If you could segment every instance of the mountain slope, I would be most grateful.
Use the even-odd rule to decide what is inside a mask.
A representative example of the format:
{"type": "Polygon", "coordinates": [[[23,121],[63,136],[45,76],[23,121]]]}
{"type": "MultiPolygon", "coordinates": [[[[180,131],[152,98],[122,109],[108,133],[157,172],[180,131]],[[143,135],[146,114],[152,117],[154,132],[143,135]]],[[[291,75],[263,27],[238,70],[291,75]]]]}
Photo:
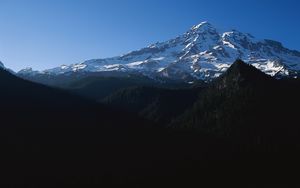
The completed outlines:
{"type": "Polygon", "coordinates": [[[14,187],[116,187],[123,186],[134,187],[138,186],[151,187],[164,184],[169,185],[185,185],[199,182],[195,176],[203,177],[202,185],[208,179],[217,176],[209,177],[207,173],[212,165],[201,165],[201,171],[197,168],[203,162],[193,162],[193,158],[199,161],[206,160],[202,155],[210,152],[211,157],[222,151],[211,152],[207,149],[216,145],[216,141],[185,132],[174,134],[172,131],[158,128],[148,128],[148,122],[131,116],[124,112],[116,111],[104,106],[83,99],[60,90],[22,80],[4,70],[0,70],[0,107],[1,122],[0,127],[0,140],[1,154],[0,159],[1,170],[0,185],[14,187]],[[194,150],[195,146],[202,149],[194,150]]]}
{"type": "MultiPolygon", "coordinates": [[[[196,187],[220,187],[226,185],[233,187],[249,187],[249,184],[257,184],[265,187],[261,182],[272,183],[290,174],[288,170],[297,170],[299,158],[297,124],[290,124],[297,116],[298,112],[288,108],[292,104],[298,106],[299,87],[295,87],[296,81],[289,82],[275,80],[267,76],[248,65],[238,62],[233,65],[231,69],[208,89],[202,90],[196,104],[189,113],[178,120],[176,125],[180,127],[192,127],[198,129],[161,129],[157,127],[146,128],[149,122],[134,118],[128,113],[117,111],[70,94],[64,91],[32,83],[18,78],[6,71],[0,69],[0,104],[1,108],[0,141],[1,150],[0,163],[3,174],[0,178],[0,183],[4,188],[8,185],[12,187],[121,187],[196,187]],[[256,143],[265,143],[265,135],[272,139],[266,147],[258,147],[254,144],[244,145],[245,135],[249,138],[254,138],[252,133],[244,130],[253,127],[260,139],[255,139],[256,143]],[[203,124],[192,120],[199,117],[203,121],[202,117],[207,117],[210,124],[203,124]],[[261,124],[256,119],[261,112],[267,112],[261,124]],[[278,150],[285,140],[289,141],[289,145],[283,145],[285,150],[278,150]],[[273,116],[277,118],[270,121],[277,124],[268,124],[268,120],[273,116]],[[215,137],[220,134],[230,135],[230,137],[215,137]],[[252,113],[242,116],[247,109],[252,113]],[[273,96],[273,91],[281,91],[273,96]],[[272,106],[266,106],[271,102],[272,106]],[[253,111],[253,105],[257,111],[253,111]],[[255,121],[246,122],[250,119],[255,121]],[[275,104],[273,99],[277,99],[275,104]],[[202,112],[207,112],[206,116],[202,112]]],[[[137,111],[151,105],[153,97],[159,97],[156,107],[151,109],[155,113],[154,118],[161,114],[166,115],[171,111],[181,113],[179,104],[186,102],[191,99],[187,97],[198,93],[193,90],[181,92],[147,88],[134,88],[128,95],[130,100],[124,102],[126,107],[133,104],[129,101],[135,98],[134,104],[142,104],[133,110],[137,111]]],[[[126,93],[121,92],[120,99],[126,99],[126,93]]]]}
{"type": "Polygon", "coordinates": [[[20,71],[18,75],[30,78],[40,74],[46,74],[55,75],[68,74],[73,72],[90,73],[116,72],[123,73],[140,73],[154,79],[163,77],[175,80],[186,80],[186,81],[198,79],[205,80],[210,80],[219,76],[227,70],[236,59],[241,59],[251,64],[262,71],[272,76],[297,76],[300,66],[300,52],[285,48],[281,43],[270,40],[259,40],[250,35],[234,30],[227,32],[220,32],[208,22],[202,22],[189,30],[185,33],[171,40],[154,44],[142,49],[120,56],[104,59],[97,59],[89,60],[79,64],[65,65],[39,72],[33,71],[29,69],[20,71]]]}
{"type": "Polygon", "coordinates": [[[0,159],[1,170],[0,185],[4,187],[94,187],[113,187],[113,185],[123,185],[138,184],[139,175],[150,173],[154,175],[155,170],[148,172],[153,162],[163,156],[158,146],[164,144],[157,134],[149,131],[148,135],[156,137],[147,141],[145,131],[137,128],[133,129],[133,122],[140,127],[146,124],[142,121],[131,121],[127,114],[111,110],[82,99],[63,91],[32,83],[18,78],[4,70],[0,70],[0,107],[0,142],[1,154],[0,159]]]}
{"type": "Polygon", "coordinates": [[[91,76],[76,80],[65,85],[60,87],[67,90],[71,92],[90,99],[96,101],[100,101],[105,98],[119,91],[127,88],[138,87],[149,87],[155,89],[161,88],[161,90],[168,89],[184,89],[199,86],[197,87],[201,87],[205,85],[205,83],[199,81],[199,82],[188,83],[182,82],[178,82],[170,80],[159,81],[151,79],[147,77],[140,75],[129,75],[125,77],[107,77],[91,76]]]}
{"type": "Polygon", "coordinates": [[[120,90],[112,94],[100,101],[110,106],[137,114],[143,117],[158,123],[159,124],[164,126],[170,123],[174,119],[181,114],[195,102],[197,98],[198,94],[202,89],[201,87],[192,89],[191,88],[181,89],[172,89],[149,87],[132,87],[120,90]]]}
{"type": "MultiPolygon", "coordinates": [[[[178,183],[186,185],[186,179],[191,183],[197,180],[190,180],[192,174],[205,176],[201,184],[209,178],[206,174],[210,166],[202,166],[202,172],[190,165],[192,161],[189,156],[199,160],[203,159],[201,154],[207,152],[207,147],[215,145],[215,142],[202,142],[203,138],[193,134],[179,133],[155,127],[150,123],[125,112],[116,111],[106,106],[97,104],[73,95],[68,92],[25,81],[4,70],[0,70],[0,118],[0,143],[1,153],[0,160],[1,170],[0,185],[14,187],[116,187],[123,186],[134,187],[139,186],[152,187],[158,184],[178,185],[178,183]],[[192,146],[194,142],[203,149],[195,151],[192,146]],[[190,171],[187,176],[186,170],[190,171]]],[[[215,155],[217,151],[210,154],[215,155]]]]}
{"type": "Polygon", "coordinates": [[[5,68],[3,63],[0,61],[0,69],[4,69],[5,68]]]}
{"type": "Polygon", "coordinates": [[[227,72],[215,81],[211,86],[201,93],[197,101],[192,108],[179,118],[170,126],[188,127],[206,132],[211,134],[215,134],[237,139],[241,142],[270,145],[275,144],[294,143],[299,142],[298,136],[300,132],[300,127],[294,122],[297,122],[297,111],[290,106],[298,106],[300,102],[298,97],[300,93],[299,83],[290,84],[289,80],[276,80],[253,67],[238,60],[229,68],[227,72]]]}
{"type": "MultiPolygon", "coordinates": [[[[69,140],[68,142],[76,141],[77,142],[81,141],[85,142],[94,137],[86,135],[93,133],[98,134],[102,131],[117,128],[125,128],[122,123],[127,122],[126,128],[137,126],[142,127],[147,124],[147,122],[120,111],[114,110],[108,107],[77,96],[63,90],[49,87],[33,83],[23,80],[4,70],[0,70],[0,86],[1,90],[0,95],[1,100],[0,102],[1,124],[3,129],[19,130],[21,134],[19,139],[26,139],[22,141],[32,141],[36,140],[50,142],[61,142],[69,140]],[[38,130],[42,132],[37,134],[38,130]],[[81,135],[79,138],[75,135],[81,135]],[[114,118],[118,115],[118,119],[114,118]]],[[[15,136],[13,131],[11,135],[2,130],[1,134],[4,134],[2,138],[7,138],[11,139],[15,136]]],[[[18,135],[14,140],[17,142],[18,135]]]]}

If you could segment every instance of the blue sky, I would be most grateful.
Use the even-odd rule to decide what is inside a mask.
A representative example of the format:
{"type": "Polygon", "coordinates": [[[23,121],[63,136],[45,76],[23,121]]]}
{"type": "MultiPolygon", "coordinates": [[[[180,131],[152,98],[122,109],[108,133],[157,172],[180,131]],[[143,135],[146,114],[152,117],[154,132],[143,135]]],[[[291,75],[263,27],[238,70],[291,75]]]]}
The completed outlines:
{"type": "Polygon", "coordinates": [[[250,33],[258,38],[266,38],[280,41],[288,48],[300,50],[300,10],[300,1],[296,0],[228,0],[224,1],[218,0],[0,0],[0,59],[7,67],[17,70],[27,67],[32,67],[39,70],[65,64],[78,63],[88,59],[109,57],[121,54],[144,47],[154,42],[167,40],[184,32],[194,25],[203,21],[208,21],[221,30],[235,29],[250,33]]]}

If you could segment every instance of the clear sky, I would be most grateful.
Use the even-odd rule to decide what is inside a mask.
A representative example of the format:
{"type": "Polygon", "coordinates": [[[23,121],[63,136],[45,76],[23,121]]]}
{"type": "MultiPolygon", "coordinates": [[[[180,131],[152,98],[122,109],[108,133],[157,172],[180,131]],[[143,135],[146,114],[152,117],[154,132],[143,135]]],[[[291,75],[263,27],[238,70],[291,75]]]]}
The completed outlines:
{"type": "Polygon", "coordinates": [[[300,50],[300,0],[173,0],[0,0],[0,59],[7,67],[17,70],[27,67],[32,67],[39,70],[65,64],[78,63],[89,59],[111,57],[144,47],[155,42],[170,39],[184,32],[192,26],[203,21],[208,21],[221,30],[235,29],[250,33],[258,38],[266,38],[280,41],[288,48],[300,50]]]}

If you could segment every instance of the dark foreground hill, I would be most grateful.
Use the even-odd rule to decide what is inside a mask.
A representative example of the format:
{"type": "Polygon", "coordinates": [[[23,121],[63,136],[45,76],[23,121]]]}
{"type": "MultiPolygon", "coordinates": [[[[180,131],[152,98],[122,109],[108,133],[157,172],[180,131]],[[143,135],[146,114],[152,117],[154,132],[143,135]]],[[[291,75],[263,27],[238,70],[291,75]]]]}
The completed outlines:
{"type": "Polygon", "coordinates": [[[279,144],[294,144],[299,142],[300,127],[298,121],[298,107],[300,104],[299,95],[300,97],[300,84],[295,81],[292,83],[288,80],[276,80],[268,76],[251,66],[246,64],[241,61],[236,61],[227,72],[208,87],[205,91],[200,93],[199,97],[191,109],[181,116],[172,126],[188,127],[197,129],[208,133],[235,138],[241,141],[249,142],[263,145],[264,144],[279,144]]]}
{"type": "MultiPolygon", "coordinates": [[[[245,169],[238,169],[243,171],[249,168],[250,169],[247,173],[265,173],[266,177],[280,175],[284,171],[291,171],[292,168],[284,165],[298,166],[298,162],[297,158],[300,152],[300,126],[298,117],[300,102],[300,82],[295,79],[287,79],[277,80],[263,73],[252,66],[238,60],[231,67],[226,73],[205,88],[196,88],[184,90],[176,90],[152,89],[148,87],[143,87],[130,88],[117,92],[104,100],[105,102],[115,107],[139,113],[142,116],[158,122],[164,122],[164,126],[175,128],[175,130],[188,130],[196,133],[203,134],[211,138],[218,138],[224,141],[225,145],[220,144],[219,146],[224,147],[221,153],[225,156],[229,154],[235,162],[232,163],[225,160],[234,169],[237,161],[241,161],[240,165],[244,165],[245,169]],[[252,169],[254,168],[259,169],[258,171],[252,169]],[[160,114],[164,117],[160,119],[160,114]]],[[[210,152],[210,159],[222,159],[222,156],[211,156],[210,152]]],[[[214,146],[213,150],[220,152],[220,148],[218,146],[214,146]]]]}
{"type": "Polygon", "coordinates": [[[254,67],[241,61],[236,61],[228,70],[226,73],[206,87],[200,87],[185,89],[168,89],[148,87],[132,87],[118,91],[103,100],[106,104],[127,111],[136,113],[148,119],[170,127],[183,128],[191,129],[213,135],[230,138],[235,138],[240,141],[259,143],[288,143],[292,143],[297,140],[300,130],[298,123],[298,110],[297,108],[300,104],[300,83],[296,80],[277,80],[265,74],[254,67]]]}
{"type": "Polygon", "coordinates": [[[182,88],[178,89],[173,89],[150,87],[130,87],[125,89],[121,89],[100,101],[112,107],[136,114],[142,117],[155,122],[160,125],[164,126],[168,124],[174,119],[175,119],[180,115],[187,109],[192,106],[197,99],[199,93],[202,89],[202,87],[198,87],[193,89],[182,88]]]}
{"type": "Polygon", "coordinates": [[[184,128],[191,129],[213,135],[230,138],[235,138],[240,141],[255,143],[296,143],[292,141],[298,139],[300,129],[298,125],[298,110],[297,108],[300,104],[300,83],[296,80],[277,80],[265,74],[254,67],[241,61],[236,61],[226,73],[206,87],[200,87],[185,89],[168,89],[145,87],[132,87],[118,91],[106,98],[103,102],[117,108],[136,113],[145,118],[152,120],[169,127],[184,128]]]}
{"type": "MultiPolygon", "coordinates": [[[[83,181],[88,184],[84,177],[89,175],[101,178],[107,173],[116,169],[124,169],[118,165],[116,159],[120,157],[120,161],[127,161],[128,156],[122,153],[127,151],[131,154],[130,150],[134,151],[135,146],[133,140],[140,140],[143,142],[142,138],[151,133],[150,123],[141,119],[79,97],[64,91],[33,83],[20,79],[8,72],[0,69],[0,86],[1,90],[0,95],[0,114],[1,118],[0,127],[1,165],[1,184],[14,186],[27,187],[35,186],[40,187],[56,187],[56,183],[61,186],[65,183],[72,183],[72,181],[83,181]],[[72,178],[73,175],[78,178],[72,178]]],[[[126,165],[126,163],[119,163],[126,165]]]]}
{"type": "MultiPolygon", "coordinates": [[[[17,74],[24,79],[37,83],[67,90],[73,93],[89,99],[95,101],[99,101],[120,90],[123,90],[132,87],[156,87],[168,89],[186,88],[190,88],[192,84],[185,83],[187,82],[168,80],[170,79],[151,79],[145,76],[138,74],[125,74],[103,73],[91,73],[87,74],[75,73],[64,75],[41,75],[29,76],[17,74]]],[[[193,85],[205,85],[204,82],[199,80],[193,85]]]]}
{"type": "MultiPolygon", "coordinates": [[[[147,121],[123,112],[81,98],[64,91],[29,82],[18,78],[4,70],[0,70],[1,125],[0,123],[1,170],[0,183],[2,187],[97,187],[101,186],[110,187],[129,186],[152,187],[156,185],[166,185],[170,183],[175,185],[180,182],[185,184],[185,169],[190,169],[192,161],[191,157],[198,160],[202,158],[200,153],[206,153],[208,145],[201,144],[200,140],[205,138],[193,136],[184,132],[175,132],[158,128],[147,121]],[[203,145],[203,151],[194,150],[192,146],[188,146],[193,142],[203,145]],[[174,181],[176,177],[180,177],[180,181],[174,181]]],[[[213,141],[209,145],[216,145],[213,141]]]]}
{"type": "Polygon", "coordinates": [[[270,187],[281,187],[280,184],[296,184],[293,170],[298,169],[299,149],[298,124],[291,121],[297,120],[297,110],[292,110],[291,105],[299,106],[299,88],[296,82],[274,80],[253,68],[241,62],[236,62],[226,74],[207,88],[203,89],[179,90],[151,89],[147,87],[140,87],[129,89],[130,92],[115,94],[110,97],[111,102],[116,101],[114,108],[122,104],[122,111],[81,98],[64,91],[47,87],[22,80],[0,69],[1,129],[1,184],[6,187],[164,187],[218,187],[222,186],[241,187],[268,187],[264,184],[274,184],[270,187]],[[147,121],[134,116],[132,112],[142,111],[146,108],[150,110],[147,121]],[[163,117],[172,117],[172,121],[158,120],[170,128],[162,128],[153,123],[162,113],[163,117]],[[123,101],[129,99],[138,99],[132,103],[123,101]],[[159,101],[152,105],[153,97],[159,101]],[[168,106],[172,114],[168,115],[168,106]]]}

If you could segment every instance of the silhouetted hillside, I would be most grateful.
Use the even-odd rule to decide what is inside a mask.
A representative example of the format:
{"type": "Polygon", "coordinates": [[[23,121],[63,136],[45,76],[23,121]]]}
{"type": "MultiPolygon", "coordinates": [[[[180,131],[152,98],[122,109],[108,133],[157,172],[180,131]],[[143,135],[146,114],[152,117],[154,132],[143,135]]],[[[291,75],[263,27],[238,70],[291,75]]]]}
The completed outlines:
{"type": "Polygon", "coordinates": [[[181,114],[195,102],[202,87],[191,89],[167,89],[151,87],[130,87],[130,88],[119,90],[103,100],[104,103],[113,107],[134,113],[165,126],[165,125],[169,123],[174,119],[181,114]]]}
{"type": "MultiPolygon", "coordinates": [[[[171,184],[178,185],[186,185],[185,181],[191,178],[194,171],[190,158],[200,160],[205,158],[200,155],[208,152],[207,147],[216,145],[216,141],[212,140],[209,144],[204,144],[203,139],[207,141],[207,137],[199,137],[184,131],[179,132],[157,128],[147,121],[133,116],[128,113],[115,110],[110,108],[73,95],[65,91],[33,83],[20,79],[1,69],[0,73],[1,121],[0,131],[1,163],[1,173],[0,182],[1,186],[20,187],[96,187],[103,186],[107,187],[132,186],[152,187],[158,184],[163,185],[171,184]],[[195,150],[191,143],[196,143],[204,149],[195,150]],[[192,171],[187,175],[186,170],[192,171]]],[[[204,174],[209,168],[202,166],[206,170],[195,174],[204,174]]]]}
{"type": "Polygon", "coordinates": [[[149,86],[158,84],[158,82],[156,82],[145,77],[134,75],[136,76],[121,77],[123,78],[113,77],[87,77],[70,83],[63,88],[65,88],[72,92],[76,93],[84,97],[97,101],[101,100],[106,97],[115,92],[122,89],[135,86],[149,86]]]}
{"type": "Polygon", "coordinates": [[[0,132],[1,160],[1,185],[15,187],[165,187],[220,187],[224,186],[237,187],[270,187],[263,184],[291,183],[295,179],[293,171],[299,169],[299,141],[298,110],[293,108],[299,106],[299,82],[294,80],[275,80],[238,60],[224,75],[206,87],[194,87],[183,89],[166,89],[150,87],[132,87],[118,90],[111,95],[105,99],[106,105],[95,102],[101,88],[110,87],[109,83],[94,90],[83,90],[91,83],[83,81],[79,85],[83,92],[93,95],[90,100],[74,95],[70,92],[33,83],[20,79],[5,71],[0,70],[0,91],[1,119],[0,132]],[[134,114],[148,119],[147,121],[134,114]]]}
{"type": "Polygon", "coordinates": [[[35,123],[39,123],[48,124],[57,123],[61,124],[66,123],[65,125],[73,123],[82,123],[87,124],[88,122],[95,124],[100,122],[95,122],[94,120],[102,116],[100,123],[105,122],[115,124],[120,123],[111,117],[118,116],[131,119],[123,113],[113,110],[106,106],[94,103],[92,100],[87,100],[72,94],[70,92],[33,83],[21,79],[3,70],[0,70],[0,87],[2,91],[0,94],[1,102],[0,100],[1,105],[2,121],[9,123],[16,121],[18,123],[26,123],[26,120],[35,123]]]}
{"type": "Polygon", "coordinates": [[[114,72],[108,73],[90,73],[86,75],[82,73],[75,73],[64,75],[58,75],[56,76],[44,74],[40,74],[33,76],[18,74],[20,76],[28,80],[53,87],[64,89],[88,99],[96,101],[99,101],[120,90],[132,87],[145,87],[143,86],[151,87],[166,88],[170,89],[187,88],[206,85],[203,81],[196,81],[192,84],[180,81],[175,81],[161,78],[157,79],[151,79],[145,76],[137,74],[123,74],[119,73],[114,75],[114,72]]]}
{"type": "MultiPolygon", "coordinates": [[[[115,176],[120,173],[120,169],[129,169],[128,162],[134,168],[138,163],[133,163],[137,158],[129,159],[137,154],[135,140],[140,140],[140,143],[145,143],[147,136],[151,134],[151,124],[137,117],[132,116],[125,112],[118,111],[71,94],[65,91],[29,82],[18,78],[4,70],[0,70],[0,103],[1,107],[0,111],[1,121],[0,132],[1,160],[1,173],[4,173],[0,180],[1,184],[13,185],[23,187],[29,186],[46,187],[53,187],[57,182],[62,188],[64,183],[71,183],[76,180],[86,182],[84,183],[94,185],[83,178],[90,174],[93,176],[99,176],[99,180],[104,177],[107,171],[116,170],[115,176]],[[129,155],[121,154],[126,151],[129,155]],[[73,175],[79,177],[74,179],[73,175]]],[[[101,181],[99,184],[106,183],[101,181]]]]}
{"type": "Polygon", "coordinates": [[[294,143],[299,141],[298,137],[300,129],[296,122],[298,121],[297,110],[292,106],[299,106],[300,102],[299,98],[300,90],[299,84],[292,85],[286,80],[276,80],[268,76],[251,66],[246,64],[241,61],[236,61],[226,73],[214,82],[211,86],[201,93],[197,101],[192,108],[179,118],[179,119],[173,126],[189,127],[201,130],[205,132],[227,136],[231,138],[235,137],[239,139],[246,140],[256,144],[273,143],[294,143]]]}

